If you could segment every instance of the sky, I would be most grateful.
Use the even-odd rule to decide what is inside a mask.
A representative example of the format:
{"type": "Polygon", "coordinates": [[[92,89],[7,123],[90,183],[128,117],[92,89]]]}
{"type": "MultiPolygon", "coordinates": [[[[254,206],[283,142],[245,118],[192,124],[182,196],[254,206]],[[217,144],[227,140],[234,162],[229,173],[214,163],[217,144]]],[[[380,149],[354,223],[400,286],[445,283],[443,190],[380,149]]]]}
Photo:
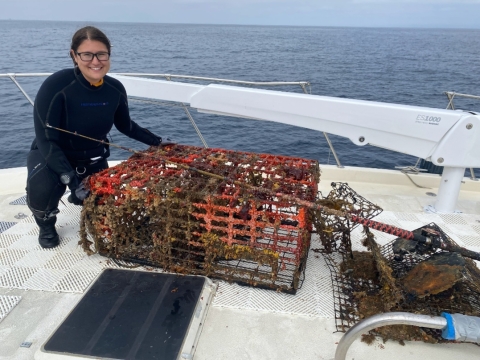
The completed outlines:
{"type": "Polygon", "coordinates": [[[87,21],[175,23],[214,24],[318,26],[385,27],[443,28],[471,28],[480,29],[480,0],[96,0],[92,1],[78,0],[0,0],[0,19],[24,20],[87,21]]]}

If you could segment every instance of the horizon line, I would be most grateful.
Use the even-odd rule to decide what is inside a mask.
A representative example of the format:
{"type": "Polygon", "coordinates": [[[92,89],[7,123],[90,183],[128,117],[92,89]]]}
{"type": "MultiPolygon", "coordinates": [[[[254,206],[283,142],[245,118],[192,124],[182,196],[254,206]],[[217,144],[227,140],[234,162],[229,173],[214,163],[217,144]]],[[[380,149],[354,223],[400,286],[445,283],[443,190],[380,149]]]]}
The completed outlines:
{"type": "Polygon", "coordinates": [[[162,22],[140,21],[111,21],[107,20],[103,21],[92,20],[54,20],[24,19],[0,18],[0,21],[16,21],[29,22],[33,21],[38,22],[49,22],[90,23],[94,23],[98,24],[103,23],[130,24],[145,24],[168,25],[190,25],[197,26],[201,25],[216,26],[247,26],[270,27],[302,27],[335,28],[354,28],[377,29],[419,29],[424,30],[428,29],[447,30],[480,30],[480,27],[449,27],[427,26],[419,27],[421,26],[403,26],[399,25],[395,26],[364,26],[358,25],[354,26],[342,25],[303,25],[281,24],[262,24],[224,23],[204,23],[162,22]]]}

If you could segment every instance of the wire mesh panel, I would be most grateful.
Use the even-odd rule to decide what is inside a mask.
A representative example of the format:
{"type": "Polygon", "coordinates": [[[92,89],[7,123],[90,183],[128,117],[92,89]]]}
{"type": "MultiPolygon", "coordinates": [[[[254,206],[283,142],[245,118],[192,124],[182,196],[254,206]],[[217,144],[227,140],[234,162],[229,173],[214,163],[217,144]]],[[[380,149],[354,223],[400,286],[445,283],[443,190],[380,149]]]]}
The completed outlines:
{"type": "Polygon", "coordinates": [[[332,189],[328,195],[319,202],[328,208],[343,212],[342,216],[331,212],[325,211],[317,212],[314,220],[314,224],[320,236],[323,246],[323,253],[328,254],[337,251],[344,253],[351,253],[351,241],[350,237],[351,231],[359,225],[349,220],[344,214],[355,215],[366,219],[370,219],[381,213],[382,209],[355,192],[347,183],[331,182],[332,189]]]}
{"type": "Polygon", "coordinates": [[[92,243],[99,253],[109,257],[162,267],[166,271],[204,275],[293,293],[299,287],[310,243],[312,224],[310,209],[297,201],[315,202],[320,174],[318,162],[306,159],[176,145],[164,149],[153,148],[133,156],[127,161],[90,177],[89,184],[93,196],[87,197],[82,214],[81,234],[84,250],[91,251],[92,243]]]}
{"type": "MultiPolygon", "coordinates": [[[[399,311],[438,316],[441,312],[458,313],[475,316],[480,316],[480,271],[471,259],[465,258],[458,253],[446,251],[441,248],[422,244],[416,241],[398,238],[377,249],[372,235],[367,229],[364,243],[371,251],[347,253],[334,253],[326,256],[332,276],[335,304],[336,331],[345,331],[360,320],[382,312],[399,311]]],[[[403,325],[396,325],[376,329],[370,332],[385,339],[393,339],[402,342],[406,340],[418,340],[435,343],[444,341],[439,330],[403,325]]],[[[417,234],[428,232],[436,234],[442,244],[456,246],[455,242],[434,222],[412,231],[417,234]]]]}

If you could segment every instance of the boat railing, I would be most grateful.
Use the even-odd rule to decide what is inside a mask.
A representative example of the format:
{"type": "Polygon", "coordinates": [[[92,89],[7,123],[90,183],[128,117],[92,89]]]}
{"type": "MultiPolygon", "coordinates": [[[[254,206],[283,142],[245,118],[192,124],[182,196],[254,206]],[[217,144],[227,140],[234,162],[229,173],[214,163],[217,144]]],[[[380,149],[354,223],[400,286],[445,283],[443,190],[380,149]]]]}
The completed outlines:
{"type": "MultiPolygon", "coordinates": [[[[235,85],[239,85],[259,87],[292,86],[300,86],[304,94],[311,94],[311,84],[307,81],[300,81],[288,82],[284,81],[264,82],[236,80],[217,78],[186,75],[151,73],[116,73],[116,75],[157,78],[163,78],[170,82],[174,79],[216,83],[223,83],[235,85]]],[[[8,78],[13,82],[28,101],[33,106],[34,102],[26,92],[17,80],[17,78],[30,77],[47,77],[52,73],[6,73],[0,74],[0,78],[8,78]]],[[[448,96],[448,101],[447,109],[455,110],[454,98],[459,97],[480,100],[479,96],[448,91],[444,93],[448,96]]],[[[182,103],[180,105],[183,109],[205,148],[209,147],[189,110],[189,106],[182,103]]],[[[323,132],[325,138],[338,167],[343,168],[339,158],[327,133],[323,132]]],[[[477,181],[473,168],[469,168],[470,172],[470,179],[477,181]]],[[[417,172],[422,170],[417,167],[418,161],[414,167],[417,172]]],[[[139,99],[131,99],[135,101],[142,101],[139,99]]],[[[412,167],[408,167],[409,171],[412,167]]]]}
{"type": "MultiPolygon", "coordinates": [[[[218,83],[224,83],[238,85],[262,87],[287,86],[292,85],[301,87],[302,91],[306,94],[311,94],[311,86],[310,82],[304,81],[286,82],[282,81],[270,82],[264,82],[248,81],[224,79],[218,78],[204,77],[184,75],[149,73],[115,73],[115,75],[119,75],[140,77],[163,78],[168,81],[172,81],[172,79],[179,79],[195,81],[218,83]]],[[[9,78],[17,87],[32,106],[35,104],[19,83],[16,78],[21,77],[45,77],[51,75],[51,73],[8,73],[4,74],[0,74],[0,78],[9,78]]],[[[204,147],[208,149],[208,145],[189,110],[187,105],[181,104],[182,107],[200,139],[204,147]]],[[[338,168],[343,168],[339,158],[327,133],[323,132],[325,139],[327,142],[331,152],[335,159],[338,168]]],[[[139,99],[132,99],[135,101],[139,99]]]]}
{"type": "Polygon", "coordinates": [[[448,97],[449,101],[448,106],[447,104],[447,109],[450,109],[455,110],[454,102],[453,101],[455,97],[462,97],[472,99],[480,100],[480,96],[468,94],[458,93],[452,91],[448,91],[443,93],[448,97]]]}

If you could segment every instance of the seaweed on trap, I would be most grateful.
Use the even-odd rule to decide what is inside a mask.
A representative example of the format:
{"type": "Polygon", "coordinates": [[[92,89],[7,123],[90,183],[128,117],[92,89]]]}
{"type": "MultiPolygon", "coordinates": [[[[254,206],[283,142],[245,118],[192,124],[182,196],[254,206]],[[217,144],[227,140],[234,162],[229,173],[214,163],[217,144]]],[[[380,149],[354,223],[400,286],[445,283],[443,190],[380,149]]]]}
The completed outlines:
{"type": "MultiPolygon", "coordinates": [[[[346,331],[358,321],[379,313],[396,311],[438,316],[441,312],[458,313],[480,317],[480,271],[472,260],[454,252],[450,252],[425,246],[414,241],[398,238],[380,248],[369,229],[364,227],[364,244],[369,252],[347,252],[327,255],[327,262],[332,274],[334,289],[336,324],[337,331],[346,331]]],[[[398,341],[402,344],[408,340],[424,341],[432,343],[445,342],[439,330],[403,325],[379,327],[363,337],[364,342],[372,342],[375,334],[382,337],[384,341],[390,339],[398,341]]],[[[434,231],[440,235],[442,241],[451,245],[456,245],[436,224],[431,223],[413,232],[434,231]]]]}

